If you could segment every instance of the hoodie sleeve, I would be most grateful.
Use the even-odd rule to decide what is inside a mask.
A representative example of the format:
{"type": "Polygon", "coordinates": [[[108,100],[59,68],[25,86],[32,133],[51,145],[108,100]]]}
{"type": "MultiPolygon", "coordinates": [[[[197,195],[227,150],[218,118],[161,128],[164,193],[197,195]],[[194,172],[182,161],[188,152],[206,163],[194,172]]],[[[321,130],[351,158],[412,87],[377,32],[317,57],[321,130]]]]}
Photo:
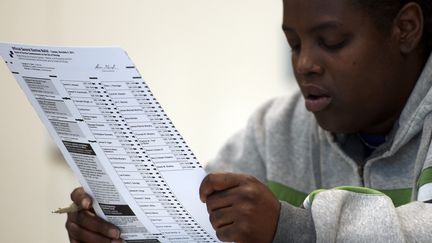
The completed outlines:
{"type": "MultiPolygon", "coordinates": [[[[334,189],[321,191],[312,198],[313,201],[305,206],[311,205],[308,211],[311,215],[316,233],[316,242],[432,242],[432,204],[420,202],[416,201],[399,207],[394,206],[392,200],[382,193],[376,192],[369,193],[374,190],[364,188],[357,188],[357,190],[334,189]]],[[[312,193],[306,201],[311,201],[312,193]]]]}
{"type": "MultiPolygon", "coordinates": [[[[208,172],[215,171],[227,171],[241,173],[245,173],[253,175],[264,183],[267,183],[267,174],[265,160],[265,115],[273,104],[274,100],[265,104],[252,115],[245,129],[232,136],[222,148],[215,159],[205,166],[208,172]]],[[[281,209],[276,232],[274,242],[278,243],[293,242],[315,242],[315,232],[311,214],[309,210],[293,206],[285,201],[280,201],[281,205],[281,209]]]]}

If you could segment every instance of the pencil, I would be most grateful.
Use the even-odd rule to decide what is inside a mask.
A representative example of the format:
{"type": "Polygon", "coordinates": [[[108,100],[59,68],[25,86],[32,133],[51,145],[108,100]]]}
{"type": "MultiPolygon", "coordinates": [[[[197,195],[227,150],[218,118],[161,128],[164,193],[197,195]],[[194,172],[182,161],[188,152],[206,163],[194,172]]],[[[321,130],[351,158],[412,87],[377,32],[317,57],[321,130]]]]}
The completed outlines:
{"type": "Polygon", "coordinates": [[[73,202],[70,206],[63,208],[58,208],[57,210],[53,211],[52,212],[52,213],[61,214],[68,213],[72,213],[80,211],[82,208],[82,207],[77,205],[74,203],[73,202]]]}

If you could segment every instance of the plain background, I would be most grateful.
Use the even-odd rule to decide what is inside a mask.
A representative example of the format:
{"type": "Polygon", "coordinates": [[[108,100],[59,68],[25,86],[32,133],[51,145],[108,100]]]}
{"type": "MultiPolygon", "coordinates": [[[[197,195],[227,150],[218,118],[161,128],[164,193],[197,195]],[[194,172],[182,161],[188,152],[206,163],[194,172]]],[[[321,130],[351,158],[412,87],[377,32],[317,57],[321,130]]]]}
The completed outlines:
{"type": "MultiPolygon", "coordinates": [[[[0,0],[0,42],[15,42],[27,44],[81,46],[120,46],[127,51],[158,99],[201,162],[206,163],[216,154],[218,149],[229,136],[245,125],[248,118],[255,108],[272,97],[290,93],[295,89],[290,67],[290,52],[281,30],[282,1],[254,0],[134,0],[114,1],[110,0],[0,0]]],[[[5,65],[0,63],[0,193],[0,242],[26,242],[55,243],[68,242],[64,227],[65,217],[49,213],[55,208],[69,205],[69,192],[78,185],[32,108],[5,65]]]]}

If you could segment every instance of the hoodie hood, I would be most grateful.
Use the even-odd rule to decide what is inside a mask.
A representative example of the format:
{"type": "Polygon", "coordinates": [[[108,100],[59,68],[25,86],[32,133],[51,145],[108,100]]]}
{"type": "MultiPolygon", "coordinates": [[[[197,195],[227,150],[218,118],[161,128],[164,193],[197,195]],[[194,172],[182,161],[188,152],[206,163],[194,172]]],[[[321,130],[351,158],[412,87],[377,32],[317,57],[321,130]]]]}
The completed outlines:
{"type": "Polygon", "coordinates": [[[388,155],[392,154],[399,150],[404,145],[412,139],[418,132],[422,130],[425,118],[432,110],[432,53],[428,59],[418,80],[402,112],[399,118],[396,128],[396,132],[388,155]]]}

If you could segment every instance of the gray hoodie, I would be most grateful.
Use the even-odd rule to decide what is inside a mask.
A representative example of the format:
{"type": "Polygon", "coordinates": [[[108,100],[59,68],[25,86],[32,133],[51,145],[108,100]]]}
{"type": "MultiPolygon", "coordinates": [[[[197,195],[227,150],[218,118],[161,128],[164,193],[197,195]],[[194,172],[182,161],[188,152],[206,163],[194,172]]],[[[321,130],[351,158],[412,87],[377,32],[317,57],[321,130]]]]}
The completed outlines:
{"type": "Polygon", "coordinates": [[[332,134],[319,127],[312,113],[306,111],[303,98],[298,92],[293,96],[274,99],[262,106],[250,119],[246,128],[231,138],[212,162],[207,167],[208,171],[221,170],[252,174],[268,185],[282,203],[278,226],[274,242],[432,242],[432,203],[424,203],[432,198],[432,149],[430,149],[432,134],[432,57],[430,57],[408,101],[392,131],[386,138],[386,142],[378,147],[371,155],[365,158],[364,146],[357,135],[349,134],[332,134]],[[298,207],[304,203],[305,208],[298,207]],[[313,192],[306,200],[307,195],[313,192]]]}

